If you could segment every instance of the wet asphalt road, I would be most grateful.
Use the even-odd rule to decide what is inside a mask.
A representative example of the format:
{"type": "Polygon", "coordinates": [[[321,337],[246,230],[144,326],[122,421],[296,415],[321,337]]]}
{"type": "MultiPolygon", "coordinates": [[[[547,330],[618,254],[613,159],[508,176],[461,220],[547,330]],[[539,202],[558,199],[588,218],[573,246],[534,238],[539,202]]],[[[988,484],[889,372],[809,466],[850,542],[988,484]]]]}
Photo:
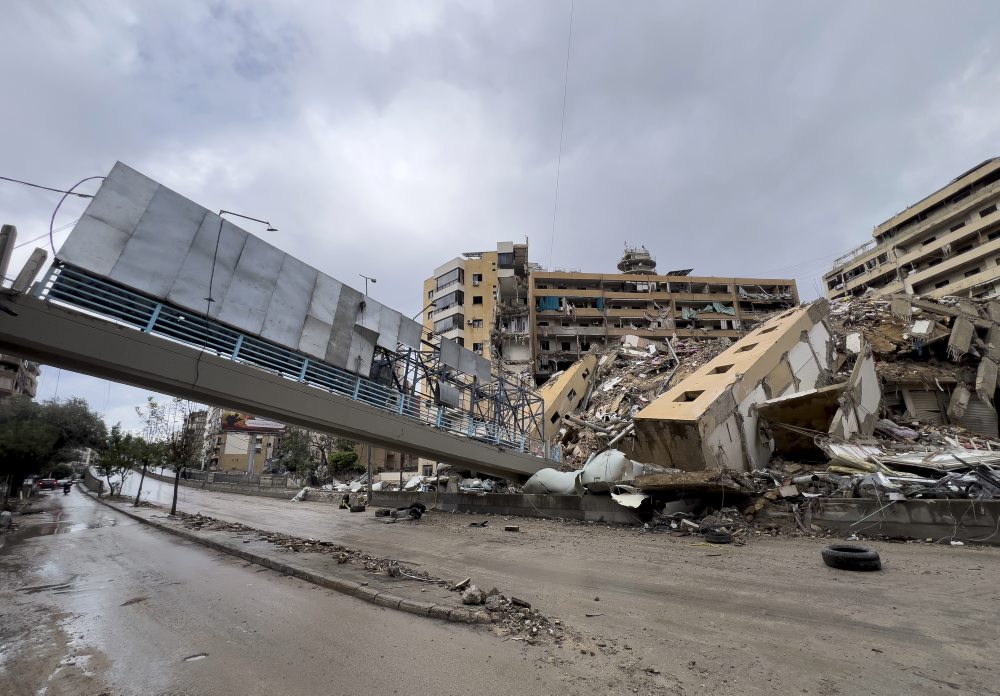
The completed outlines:
{"type": "Polygon", "coordinates": [[[555,668],[542,669],[530,653],[487,632],[390,611],[243,562],[145,527],[74,490],[68,497],[58,493],[45,496],[40,514],[21,516],[22,530],[0,550],[0,692],[11,695],[124,694],[465,694],[563,693],[584,692],[582,683],[555,668]]]}

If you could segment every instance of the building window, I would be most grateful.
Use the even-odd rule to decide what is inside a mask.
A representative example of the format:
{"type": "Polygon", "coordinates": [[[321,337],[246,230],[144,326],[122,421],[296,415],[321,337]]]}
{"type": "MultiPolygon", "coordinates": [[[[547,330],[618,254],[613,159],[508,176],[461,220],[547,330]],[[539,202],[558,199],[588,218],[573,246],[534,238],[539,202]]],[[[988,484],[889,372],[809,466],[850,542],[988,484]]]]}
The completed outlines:
{"type": "Polygon", "coordinates": [[[936,237],[933,236],[926,239],[922,242],[922,245],[927,245],[935,241],[936,237]]]}
{"type": "Polygon", "coordinates": [[[433,476],[433,465],[423,465],[422,470],[422,475],[428,477],[433,476]]]}
{"type": "Polygon", "coordinates": [[[481,353],[483,350],[483,343],[481,342],[474,342],[472,346],[472,350],[475,352],[481,353]]]}
{"type": "Polygon", "coordinates": [[[570,351],[571,349],[571,343],[567,341],[563,341],[565,342],[561,342],[561,350],[566,351],[570,351]]]}
{"type": "Polygon", "coordinates": [[[433,290],[429,290],[427,294],[428,299],[432,299],[434,290],[432,289],[433,290]]]}
{"type": "Polygon", "coordinates": [[[997,211],[997,207],[995,203],[979,211],[979,216],[982,218],[987,216],[997,211]]]}
{"type": "Polygon", "coordinates": [[[951,227],[950,226],[950,231],[953,232],[958,230],[962,228],[967,224],[963,221],[956,224],[951,227]]]}
{"type": "Polygon", "coordinates": [[[474,273],[472,276],[473,285],[478,285],[482,283],[483,277],[482,273],[474,273]]]}
{"type": "Polygon", "coordinates": [[[482,328],[483,326],[483,320],[481,319],[473,319],[471,324],[472,328],[482,328]]]}
{"type": "Polygon", "coordinates": [[[514,255],[511,251],[506,253],[498,253],[497,258],[497,264],[499,268],[513,268],[514,264],[514,255]]]}
{"type": "Polygon", "coordinates": [[[975,268],[970,270],[964,273],[964,277],[967,278],[977,274],[981,272],[981,269],[978,267],[975,268]]]}
{"type": "Polygon", "coordinates": [[[473,298],[472,304],[475,305],[483,305],[483,296],[479,295],[481,296],[473,296],[472,300],[473,298]]]}
{"type": "Polygon", "coordinates": [[[436,289],[440,289],[455,282],[464,282],[464,269],[460,268],[456,268],[440,276],[436,280],[436,289]]]}
{"type": "Polygon", "coordinates": [[[993,240],[999,237],[1000,237],[1000,229],[998,229],[991,232],[987,235],[988,240],[993,240]]]}
{"type": "Polygon", "coordinates": [[[935,288],[937,289],[945,287],[945,286],[949,285],[950,281],[948,280],[944,280],[935,284],[935,288]]]}
{"type": "Polygon", "coordinates": [[[464,322],[464,315],[460,314],[454,314],[443,319],[436,321],[433,326],[434,332],[440,334],[457,328],[459,329],[463,328],[464,322]]]}
{"type": "Polygon", "coordinates": [[[442,312],[446,309],[454,306],[464,304],[464,293],[461,289],[456,291],[449,293],[435,301],[434,312],[442,312]]]}
{"type": "Polygon", "coordinates": [[[550,345],[549,341],[545,340],[541,341],[540,341],[539,345],[541,350],[546,350],[546,351],[550,349],[550,345]]]}

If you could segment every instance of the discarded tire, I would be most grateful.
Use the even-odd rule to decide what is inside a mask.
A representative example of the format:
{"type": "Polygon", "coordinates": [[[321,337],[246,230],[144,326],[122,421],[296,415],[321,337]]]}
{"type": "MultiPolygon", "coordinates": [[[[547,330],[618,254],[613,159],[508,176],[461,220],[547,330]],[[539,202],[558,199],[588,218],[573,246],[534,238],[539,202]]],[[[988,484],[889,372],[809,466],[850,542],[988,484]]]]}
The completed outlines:
{"type": "Polygon", "coordinates": [[[365,512],[367,506],[363,505],[353,505],[355,506],[350,506],[349,511],[353,513],[360,512],[365,512]]]}
{"type": "Polygon", "coordinates": [[[414,509],[418,509],[422,513],[426,512],[426,507],[423,503],[417,502],[413,502],[408,508],[414,509]]]}
{"type": "Polygon", "coordinates": [[[718,530],[706,530],[703,534],[705,541],[710,543],[723,544],[732,543],[733,539],[732,534],[726,531],[718,530]]]}
{"type": "Polygon", "coordinates": [[[881,569],[880,557],[878,553],[865,547],[853,545],[841,544],[839,545],[831,545],[824,548],[821,553],[825,564],[832,568],[855,571],[877,571],[881,569]]]}

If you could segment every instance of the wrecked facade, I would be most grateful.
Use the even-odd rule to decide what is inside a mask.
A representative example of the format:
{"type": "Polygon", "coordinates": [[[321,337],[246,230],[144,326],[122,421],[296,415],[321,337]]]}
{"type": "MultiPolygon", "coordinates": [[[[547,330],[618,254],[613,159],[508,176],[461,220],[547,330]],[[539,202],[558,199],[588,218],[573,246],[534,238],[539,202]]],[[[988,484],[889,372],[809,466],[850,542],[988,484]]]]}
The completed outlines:
{"type": "Polygon", "coordinates": [[[604,351],[628,335],[661,341],[668,338],[739,338],[750,328],[775,311],[795,306],[799,300],[795,281],[790,279],[725,278],[689,276],[690,270],[673,271],[666,275],[652,275],[656,264],[648,253],[640,255],[627,249],[622,266],[630,272],[607,274],[549,271],[533,271],[530,276],[529,327],[534,374],[539,382],[568,367],[590,350],[604,351]]]}
{"type": "Polygon", "coordinates": [[[921,295],[936,298],[959,295],[971,297],[996,296],[1000,290],[1000,212],[1000,158],[992,158],[969,170],[938,190],[875,227],[870,240],[837,259],[822,279],[828,299],[858,296],[870,290],[881,296],[902,293],[921,295]]]}

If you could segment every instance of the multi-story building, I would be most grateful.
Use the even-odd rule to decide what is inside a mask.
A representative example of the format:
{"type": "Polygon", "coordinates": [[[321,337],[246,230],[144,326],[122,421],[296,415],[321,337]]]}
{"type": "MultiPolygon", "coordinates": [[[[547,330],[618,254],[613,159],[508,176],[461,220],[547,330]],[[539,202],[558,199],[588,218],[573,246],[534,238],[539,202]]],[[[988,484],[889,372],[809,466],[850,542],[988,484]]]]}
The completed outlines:
{"type": "Polygon", "coordinates": [[[798,304],[797,284],[791,279],[729,278],[690,276],[690,270],[672,271],[666,275],[655,275],[655,259],[643,248],[627,249],[618,266],[621,274],[605,274],[532,270],[529,284],[529,330],[535,377],[540,383],[557,371],[565,369],[592,348],[601,348],[630,334],[649,339],[740,337],[765,317],[778,310],[798,304]]]}
{"type": "Polygon", "coordinates": [[[40,369],[38,364],[15,355],[14,354],[0,354],[0,400],[13,395],[25,395],[31,398],[35,397],[37,390],[37,381],[40,373],[40,369]]]}
{"type": "Polygon", "coordinates": [[[456,340],[459,344],[490,359],[500,367],[513,371],[524,369],[531,363],[527,337],[527,281],[529,269],[527,243],[499,242],[496,251],[467,252],[438,267],[423,285],[423,305],[431,305],[424,310],[423,321],[426,333],[434,338],[443,337],[456,340]]]}
{"type": "Polygon", "coordinates": [[[875,227],[872,233],[873,239],[847,253],[834,262],[833,269],[823,276],[826,295],[830,299],[858,295],[870,290],[879,295],[905,293],[940,297],[946,295],[980,297],[1000,295],[1000,158],[993,158],[958,176],[948,184],[875,227]]]}

